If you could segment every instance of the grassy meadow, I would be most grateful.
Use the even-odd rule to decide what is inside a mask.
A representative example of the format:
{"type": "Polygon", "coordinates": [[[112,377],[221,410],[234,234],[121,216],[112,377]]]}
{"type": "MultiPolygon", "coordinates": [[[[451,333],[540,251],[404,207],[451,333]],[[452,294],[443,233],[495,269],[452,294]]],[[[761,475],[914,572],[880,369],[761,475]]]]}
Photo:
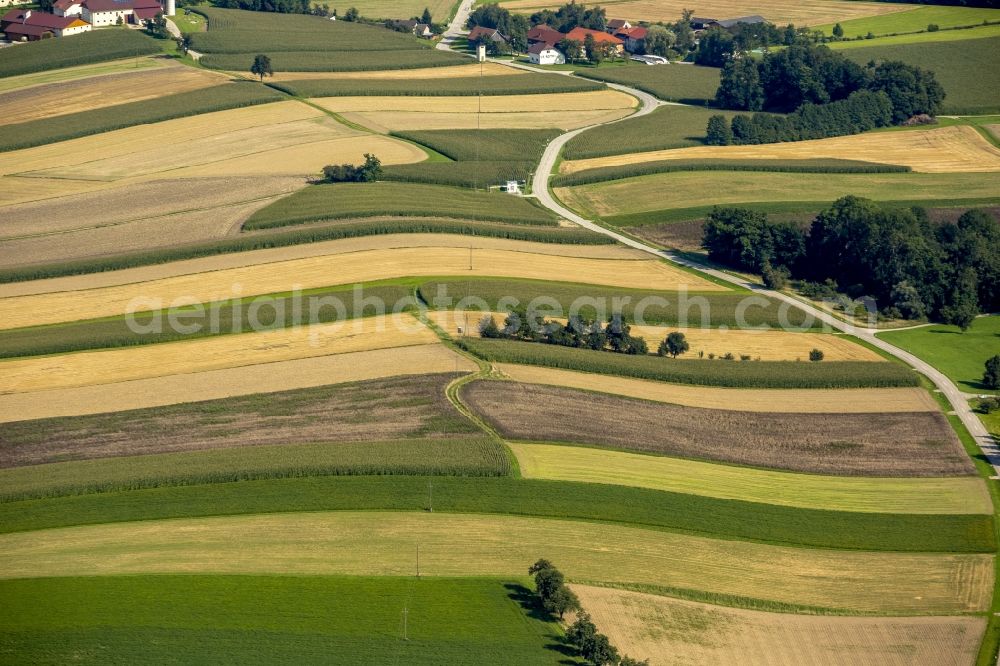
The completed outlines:
{"type": "Polygon", "coordinates": [[[494,664],[561,664],[561,628],[536,607],[523,579],[289,576],[187,576],[181,575],[37,579],[0,582],[0,595],[6,600],[0,612],[0,641],[8,658],[18,662],[99,664],[129,662],[322,663],[334,655],[339,662],[424,664],[459,663],[484,659],[494,664]],[[405,640],[403,632],[403,609],[408,613],[405,640]]]}
{"type": "Polygon", "coordinates": [[[986,388],[981,382],[986,360],[1000,352],[1000,316],[995,315],[977,318],[967,331],[963,332],[956,326],[932,325],[906,330],[878,333],[879,337],[915,355],[944,373],[964,391],[974,393],[997,393],[986,388]]]}
{"type": "MultiPolygon", "coordinates": [[[[849,20],[840,22],[845,38],[863,37],[869,33],[879,36],[901,33],[910,33],[926,31],[929,25],[933,24],[943,29],[981,25],[984,21],[1000,21],[1000,10],[975,7],[927,5],[882,15],[849,20]]],[[[814,28],[822,31],[827,35],[832,35],[834,24],[828,24],[814,28]]]]}

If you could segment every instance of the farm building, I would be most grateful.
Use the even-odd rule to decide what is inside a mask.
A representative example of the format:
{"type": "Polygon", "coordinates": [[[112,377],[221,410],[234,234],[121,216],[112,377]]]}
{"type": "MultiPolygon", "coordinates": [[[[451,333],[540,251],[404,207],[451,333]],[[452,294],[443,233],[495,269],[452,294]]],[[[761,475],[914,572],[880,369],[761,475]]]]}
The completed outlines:
{"type": "Polygon", "coordinates": [[[434,34],[433,29],[428,24],[422,23],[413,19],[408,20],[395,20],[389,22],[389,26],[398,31],[403,32],[408,32],[421,38],[428,39],[432,38],[434,34]]]}
{"type": "Polygon", "coordinates": [[[648,30],[644,27],[633,27],[620,30],[614,36],[624,41],[625,50],[631,53],[636,53],[644,50],[645,40],[648,30]]]}
{"type": "Polygon", "coordinates": [[[97,27],[128,23],[136,25],[153,18],[160,13],[170,16],[175,15],[175,0],[137,0],[57,0],[53,5],[53,10],[56,15],[66,17],[77,16],[97,27]]]}
{"type": "Polygon", "coordinates": [[[500,31],[494,28],[490,28],[481,26],[477,26],[469,33],[468,40],[471,43],[493,41],[491,42],[507,44],[508,40],[500,31]]]}
{"type": "Polygon", "coordinates": [[[611,19],[607,21],[606,28],[608,33],[613,35],[623,30],[627,30],[633,27],[629,21],[621,19],[611,19]]]}
{"type": "Polygon", "coordinates": [[[716,26],[726,29],[732,28],[741,24],[747,24],[749,25],[767,23],[765,18],[759,15],[752,15],[737,18],[718,21],[715,21],[709,24],[710,27],[716,26]]]}
{"type": "Polygon", "coordinates": [[[592,36],[596,43],[611,44],[618,54],[622,55],[624,51],[624,42],[620,39],[603,31],[598,31],[577,27],[571,31],[566,35],[566,39],[578,41],[583,44],[588,36],[592,36]]]}
{"type": "Polygon", "coordinates": [[[91,30],[91,25],[77,17],[65,17],[39,11],[27,9],[12,9],[0,17],[0,28],[7,36],[10,41],[33,41],[50,37],[61,37],[85,32],[91,30]]]}
{"type": "Polygon", "coordinates": [[[545,24],[541,24],[528,31],[527,38],[529,44],[539,44],[539,43],[552,45],[558,44],[566,35],[558,31],[545,24]]]}
{"type": "Polygon", "coordinates": [[[552,65],[565,64],[566,60],[565,55],[551,44],[541,43],[536,43],[529,47],[528,51],[529,59],[533,64],[544,65],[552,65]]]}

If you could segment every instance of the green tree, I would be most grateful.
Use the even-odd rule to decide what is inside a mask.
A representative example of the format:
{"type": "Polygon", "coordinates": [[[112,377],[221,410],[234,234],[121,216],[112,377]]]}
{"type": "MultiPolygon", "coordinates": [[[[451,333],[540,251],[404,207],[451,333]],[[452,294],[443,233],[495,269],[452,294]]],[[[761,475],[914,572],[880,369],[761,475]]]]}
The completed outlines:
{"type": "Polygon", "coordinates": [[[383,172],[380,159],[369,153],[364,154],[365,160],[364,164],[360,167],[357,182],[374,182],[381,176],[383,172]]]}
{"type": "Polygon", "coordinates": [[[667,57],[670,50],[674,44],[676,39],[675,35],[662,26],[657,25],[653,25],[648,28],[646,37],[643,41],[645,54],[667,57]]]}
{"type": "Polygon", "coordinates": [[[733,139],[733,133],[728,120],[724,115],[718,114],[710,117],[706,129],[706,144],[719,146],[730,145],[733,139]]]}
{"type": "Polygon", "coordinates": [[[179,49],[186,55],[190,49],[192,44],[192,38],[190,34],[183,34],[177,41],[179,49]]]}
{"type": "Polygon", "coordinates": [[[592,34],[587,34],[584,41],[584,49],[586,57],[589,61],[598,66],[604,59],[604,53],[602,49],[595,39],[592,34]]]}
{"type": "Polygon", "coordinates": [[[669,354],[672,358],[676,358],[690,350],[690,346],[683,332],[674,331],[668,334],[661,344],[658,350],[658,355],[663,356],[669,354]]]}
{"type": "Polygon", "coordinates": [[[428,7],[424,8],[420,21],[425,24],[429,25],[433,25],[433,18],[431,13],[428,7]]]}
{"type": "Polygon", "coordinates": [[[916,320],[925,318],[927,314],[927,309],[923,302],[919,292],[910,282],[903,280],[896,284],[893,288],[890,296],[894,307],[902,318],[916,320]]]}
{"type": "Polygon", "coordinates": [[[833,36],[839,39],[844,38],[844,30],[839,22],[834,27],[832,31],[833,36]]]}
{"type": "Polygon", "coordinates": [[[503,337],[494,317],[491,315],[485,315],[479,323],[478,328],[481,338],[492,339],[503,337]]]}
{"type": "Polygon", "coordinates": [[[622,657],[620,662],[618,666],[649,666],[649,660],[638,660],[633,658],[626,655],[622,657]]]}
{"type": "Polygon", "coordinates": [[[582,652],[583,645],[590,643],[597,634],[597,630],[589,614],[585,612],[580,612],[573,624],[566,630],[566,638],[568,642],[582,652]]]}
{"type": "Polygon", "coordinates": [[[562,587],[565,581],[564,576],[560,571],[554,568],[546,568],[537,572],[534,577],[537,592],[540,598],[546,603],[551,599],[558,589],[562,587]]]}
{"type": "Polygon", "coordinates": [[[735,47],[732,34],[722,28],[712,27],[702,33],[695,56],[695,64],[714,67],[721,67],[734,55],[735,47]]]}
{"type": "Polygon", "coordinates": [[[985,369],[982,382],[986,388],[993,390],[1000,390],[1000,355],[995,355],[986,361],[985,365],[985,369]]]}
{"type": "Polygon", "coordinates": [[[568,62],[574,62],[580,60],[583,54],[583,46],[580,41],[564,38],[559,42],[558,47],[564,54],[568,62]]]}
{"type": "Polygon", "coordinates": [[[605,666],[618,664],[620,657],[618,650],[611,643],[607,636],[599,633],[594,636],[592,640],[581,649],[581,653],[587,661],[596,666],[605,666]]]}
{"type": "Polygon", "coordinates": [[[262,54],[255,55],[255,57],[250,69],[251,73],[258,76],[262,83],[264,76],[272,76],[273,72],[270,58],[266,55],[262,54]]]}
{"type": "Polygon", "coordinates": [[[741,57],[725,63],[721,74],[719,87],[716,93],[716,103],[723,108],[754,111],[760,111],[764,107],[765,95],[761,82],[757,64],[750,57],[741,57]]]}
{"type": "Polygon", "coordinates": [[[553,592],[549,598],[544,603],[546,610],[557,615],[561,621],[566,612],[577,611],[581,610],[581,605],[579,599],[576,594],[565,585],[562,585],[553,592]]]}
{"type": "Polygon", "coordinates": [[[354,7],[350,7],[345,13],[342,20],[349,22],[355,22],[359,20],[360,16],[358,9],[354,7]]]}
{"type": "Polygon", "coordinates": [[[825,355],[823,351],[815,348],[810,351],[809,356],[809,360],[813,362],[818,362],[823,360],[825,355]]]}
{"type": "Polygon", "coordinates": [[[674,24],[675,44],[675,48],[683,55],[694,49],[696,42],[695,35],[691,23],[691,19],[693,15],[693,10],[688,10],[684,9],[682,13],[682,18],[674,24]]]}
{"type": "Polygon", "coordinates": [[[945,91],[936,79],[933,72],[899,61],[887,61],[876,66],[872,73],[872,79],[868,86],[868,90],[885,92],[892,103],[893,122],[900,123],[919,114],[936,115],[945,97],[945,91]]]}
{"type": "Polygon", "coordinates": [[[155,17],[144,22],[144,32],[154,38],[159,39],[167,39],[171,36],[167,26],[167,21],[162,13],[158,13],[155,17]]]}
{"type": "Polygon", "coordinates": [[[555,568],[553,563],[547,559],[541,558],[529,567],[528,571],[529,575],[533,576],[539,572],[548,569],[553,569],[555,568]]]}

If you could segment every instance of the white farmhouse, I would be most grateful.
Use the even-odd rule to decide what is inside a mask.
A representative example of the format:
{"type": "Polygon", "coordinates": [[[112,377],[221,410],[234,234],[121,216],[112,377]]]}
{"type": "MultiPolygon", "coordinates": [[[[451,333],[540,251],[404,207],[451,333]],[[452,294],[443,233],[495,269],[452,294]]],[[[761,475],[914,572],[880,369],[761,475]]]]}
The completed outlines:
{"type": "Polygon", "coordinates": [[[529,59],[533,64],[542,65],[557,65],[566,63],[565,55],[551,44],[538,43],[531,46],[528,51],[529,59]]]}

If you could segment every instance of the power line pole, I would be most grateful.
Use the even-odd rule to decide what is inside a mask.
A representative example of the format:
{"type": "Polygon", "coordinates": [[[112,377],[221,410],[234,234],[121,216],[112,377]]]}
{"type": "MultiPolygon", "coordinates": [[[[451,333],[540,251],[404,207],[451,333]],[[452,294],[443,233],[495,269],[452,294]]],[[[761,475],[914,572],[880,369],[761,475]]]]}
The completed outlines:
{"type": "Polygon", "coordinates": [[[408,642],[407,629],[407,624],[408,608],[404,605],[403,616],[403,640],[408,642]]]}
{"type": "Polygon", "coordinates": [[[429,494],[429,512],[433,512],[433,485],[431,480],[428,484],[429,494]]]}
{"type": "Polygon", "coordinates": [[[419,544],[417,544],[416,547],[416,576],[419,580],[420,576],[419,552],[419,544]]]}

